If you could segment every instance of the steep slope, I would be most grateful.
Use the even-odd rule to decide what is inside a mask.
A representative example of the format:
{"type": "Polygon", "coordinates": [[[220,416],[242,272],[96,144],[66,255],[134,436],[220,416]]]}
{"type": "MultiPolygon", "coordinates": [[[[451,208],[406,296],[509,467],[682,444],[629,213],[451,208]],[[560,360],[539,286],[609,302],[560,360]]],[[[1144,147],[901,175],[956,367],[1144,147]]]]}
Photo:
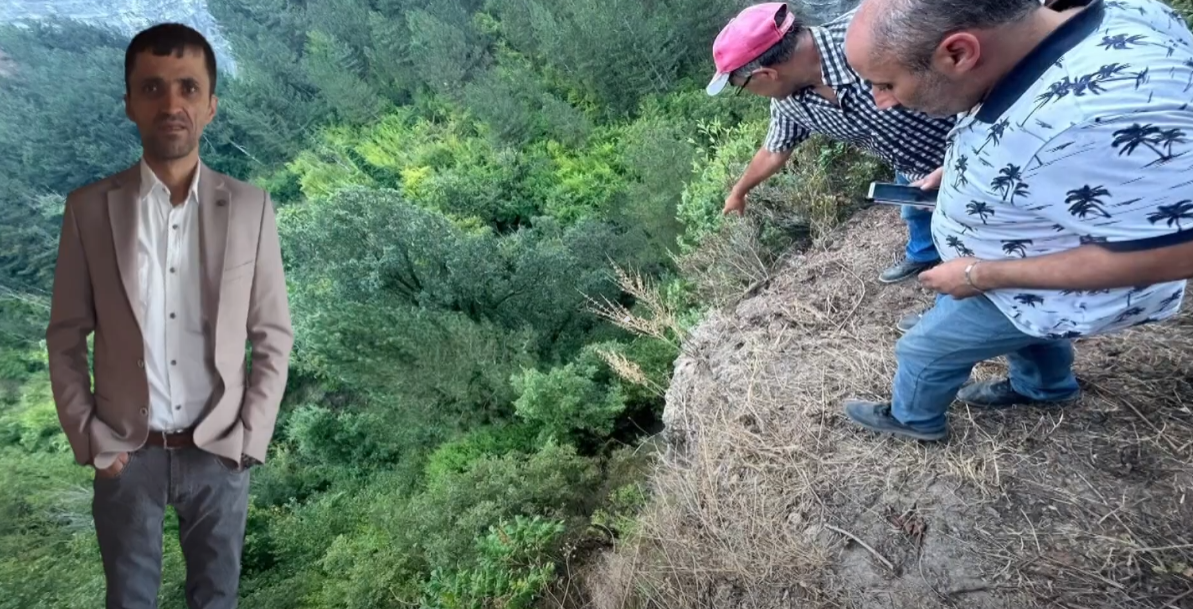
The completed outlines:
{"type": "MultiPolygon", "coordinates": [[[[667,396],[666,444],[652,480],[654,500],[641,517],[640,533],[609,555],[588,582],[596,607],[859,607],[864,608],[1193,607],[1193,387],[1193,315],[1115,336],[1079,341],[1077,370],[1086,398],[1065,409],[1025,407],[987,413],[954,405],[950,442],[932,445],[881,438],[852,428],[839,411],[845,396],[887,396],[894,367],[895,319],[930,302],[930,295],[915,285],[880,286],[874,279],[901,247],[904,229],[892,208],[865,210],[803,254],[790,256],[763,290],[705,321],[686,343],[667,396]]],[[[1002,361],[983,363],[974,374],[984,378],[1006,370],[1002,361]]]]}

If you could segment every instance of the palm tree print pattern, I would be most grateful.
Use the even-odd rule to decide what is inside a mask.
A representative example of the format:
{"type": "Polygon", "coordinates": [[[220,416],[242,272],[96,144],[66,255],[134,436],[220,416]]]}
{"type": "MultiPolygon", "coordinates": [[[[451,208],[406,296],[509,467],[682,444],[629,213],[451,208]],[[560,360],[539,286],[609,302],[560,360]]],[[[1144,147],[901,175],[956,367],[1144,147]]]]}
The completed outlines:
{"type": "Polygon", "coordinates": [[[1102,186],[1093,187],[1085,185],[1080,188],[1068,191],[1065,203],[1069,205],[1068,210],[1071,215],[1083,219],[1094,212],[1106,218],[1113,217],[1103,207],[1102,197],[1108,197],[1111,193],[1102,186]]]}
{"type": "Polygon", "coordinates": [[[1193,220],[1193,201],[1189,200],[1183,200],[1171,205],[1162,205],[1158,207],[1156,211],[1147,216],[1149,223],[1154,224],[1163,221],[1170,227],[1175,225],[1180,233],[1184,229],[1181,224],[1181,220],[1193,220]]]}
{"type": "Polygon", "coordinates": [[[1054,340],[1065,340],[1083,337],[1082,332],[1071,330],[1063,333],[1051,333],[1047,335],[1047,338],[1054,340]]]}
{"type": "Polygon", "coordinates": [[[999,175],[992,180],[991,187],[1001,192],[1003,200],[1007,201],[1008,194],[1010,196],[1009,203],[1014,204],[1015,196],[1027,196],[1029,189],[1028,184],[1022,181],[1021,170],[1017,165],[1008,163],[1005,167],[999,170],[999,175]]]}
{"type": "Polygon", "coordinates": [[[1009,255],[1016,254],[1021,258],[1026,258],[1026,246],[1032,245],[1033,241],[1029,239],[1016,239],[1014,240],[1006,240],[1002,241],[1002,249],[1005,254],[1009,255]]]}
{"type": "Polygon", "coordinates": [[[1177,290],[1159,302],[1159,307],[1161,310],[1167,308],[1176,302],[1181,300],[1183,294],[1183,290],[1177,290]]]}
{"type": "Polygon", "coordinates": [[[990,207],[986,202],[974,200],[970,200],[972,201],[966,205],[966,214],[973,216],[978,216],[983,224],[987,224],[987,217],[995,215],[995,210],[990,207]]]}
{"type": "Polygon", "coordinates": [[[1178,154],[1173,154],[1173,145],[1188,144],[1184,131],[1178,128],[1162,129],[1151,124],[1142,125],[1137,122],[1131,126],[1114,132],[1113,148],[1118,149],[1119,155],[1131,156],[1140,146],[1149,148],[1158,158],[1147,166],[1168,161],[1184,155],[1185,151],[1178,154]]]}
{"type": "Polygon", "coordinates": [[[1132,306],[1120,313],[1115,319],[1115,323],[1121,323],[1146,311],[1142,308],[1137,306],[1132,306]]]}
{"type": "Polygon", "coordinates": [[[946,238],[946,244],[950,247],[961,257],[972,257],[976,255],[972,250],[968,248],[960,238],[951,235],[946,238]]]}
{"type": "Polygon", "coordinates": [[[979,147],[974,149],[974,153],[980,155],[987,145],[993,143],[996,148],[999,145],[1006,131],[1010,124],[1009,119],[1004,118],[990,126],[985,142],[979,147]]]}
{"type": "MultiPolygon", "coordinates": [[[[1168,45],[1148,41],[1148,37],[1141,34],[1118,34],[1113,36],[1108,35],[1104,35],[1098,46],[1106,49],[1115,51],[1132,50],[1135,46],[1146,45],[1156,46],[1168,49],[1168,45]]],[[[1137,7],[1141,14],[1145,14],[1142,7],[1137,7]]]]}
{"type": "Polygon", "coordinates": [[[969,184],[965,174],[968,169],[968,158],[964,155],[960,155],[953,167],[956,174],[956,178],[953,185],[954,188],[959,189],[969,184]]]}
{"type": "MultiPolygon", "coordinates": [[[[1106,91],[1105,85],[1120,81],[1134,81],[1136,90],[1148,81],[1148,69],[1128,73],[1129,64],[1115,62],[1102,65],[1097,71],[1081,76],[1074,80],[1067,76],[1051,83],[1046,90],[1036,97],[1036,106],[1020,123],[1021,127],[1039,110],[1049,104],[1063,99],[1070,95],[1080,97],[1089,94],[1097,95],[1106,91]]],[[[1118,44],[1116,36],[1111,44],[1118,44]]],[[[1128,44],[1128,39],[1124,38],[1122,44],[1128,44]]]]}
{"type": "Polygon", "coordinates": [[[1045,302],[1043,298],[1037,295],[1028,293],[1023,293],[1015,295],[1014,299],[1024,305],[1034,308],[1039,304],[1043,304],[1045,302]]]}

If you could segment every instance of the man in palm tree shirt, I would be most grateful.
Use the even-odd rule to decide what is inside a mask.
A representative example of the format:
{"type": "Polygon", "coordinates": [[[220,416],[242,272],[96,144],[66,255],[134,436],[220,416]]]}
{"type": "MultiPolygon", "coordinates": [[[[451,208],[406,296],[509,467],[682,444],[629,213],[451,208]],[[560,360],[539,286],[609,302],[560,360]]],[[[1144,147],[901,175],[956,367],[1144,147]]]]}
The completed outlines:
{"type": "MultiPolygon", "coordinates": [[[[847,64],[842,46],[852,10],[821,27],[804,27],[783,1],[749,6],[724,27],[713,44],[713,56],[717,71],[706,92],[715,96],[729,84],[770,99],[771,122],[766,140],[728,196],[723,211],[744,213],[747,193],[783,168],[796,146],[814,132],[861,147],[893,166],[898,183],[918,182],[942,164],[946,136],[955,121],[952,117],[933,117],[903,108],[878,109],[869,88],[847,64]]],[[[939,262],[939,256],[931,236],[931,212],[906,205],[901,210],[909,232],[903,259],[880,275],[882,282],[895,282],[907,279],[939,262]]],[[[920,183],[934,188],[935,183],[920,183]]]]}
{"type": "Polygon", "coordinates": [[[1172,317],[1181,306],[1187,278],[1193,275],[1193,60],[1193,37],[1181,17],[1157,0],[1078,0],[1065,3],[1060,12],[1041,7],[1038,0],[864,0],[846,37],[846,53],[857,72],[872,82],[879,105],[900,104],[940,116],[964,112],[951,136],[931,229],[945,262],[919,276],[922,284],[942,294],[932,309],[896,345],[897,370],[890,403],[847,400],[844,414],[869,430],[935,441],[947,437],[946,410],[955,397],[975,407],[1003,407],[1026,402],[1058,403],[1078,398],[1079,388],[1072,371],[1072,338],[1111,332],[1172,317]],[[965,385],[975,363],[1002,355],[1008,356],[1009,377],[965,385]]]}

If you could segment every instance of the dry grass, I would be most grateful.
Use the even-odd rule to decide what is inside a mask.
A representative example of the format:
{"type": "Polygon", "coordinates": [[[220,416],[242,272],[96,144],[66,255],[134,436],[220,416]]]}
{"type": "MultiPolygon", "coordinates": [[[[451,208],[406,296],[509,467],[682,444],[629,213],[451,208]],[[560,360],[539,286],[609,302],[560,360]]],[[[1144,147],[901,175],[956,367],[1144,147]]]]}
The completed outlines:
{"type": "MultiPolygon", "coordinates": [[[[896,257],[906,231],[892,208],[863,211],[804,254],[783,261],[763,289],[703,323],[685,342],[667,398],[668,450],[662,452],[652,482],[654,500],[641,517],[640,534],[586,569],[587,605],[598,608],[913,607],[1027,608],[1193,607],[1193,413],[1187,401],[1193,394],[1193,315],[1114,336],[1078,341],[1077,373],[1087,393],[1080,403],[1061,409],[1023,407],[996,413],[953,407],[950,440],[937,446],[880,437],[852,428],[840,413],[840,399],[849,396],[886,397],[894,368],[895,319],[930,302],[930,296],[912,284],[879,287],[874,277],[896,257]]],[[[1003,372],[1002,362],[988,362],[975,371],[980,378],[1003,372]]]]}
{"type": "Polygon", "coordinates": [[[652,337],[674,345],[685,338],[686,333],[676,317],[676,313],[663,299],[657,286],[641,274],[633,270],[628,271],[611,262],[615,281],[622,290],[634,298],[642,314],[636,314],[620,303],[612,301],[604,297],[597,299],[585,295],[587,308],[589,312],[635,334],[652,337]]]}

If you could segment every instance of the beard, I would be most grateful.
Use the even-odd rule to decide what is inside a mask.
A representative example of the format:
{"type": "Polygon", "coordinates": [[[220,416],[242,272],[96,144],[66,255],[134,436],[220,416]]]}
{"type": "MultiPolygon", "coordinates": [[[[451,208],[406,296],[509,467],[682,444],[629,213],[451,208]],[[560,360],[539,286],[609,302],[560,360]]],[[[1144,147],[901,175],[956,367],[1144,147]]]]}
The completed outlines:
{"type": "Polygon", "coordinates": [[[913,97],[901,105],[934,117],[943,118],[953,116],[968,109],[973,104],[967,104],[958,94],[957,86],[944,76],[933,71],[925,71],[913,97]]]}

